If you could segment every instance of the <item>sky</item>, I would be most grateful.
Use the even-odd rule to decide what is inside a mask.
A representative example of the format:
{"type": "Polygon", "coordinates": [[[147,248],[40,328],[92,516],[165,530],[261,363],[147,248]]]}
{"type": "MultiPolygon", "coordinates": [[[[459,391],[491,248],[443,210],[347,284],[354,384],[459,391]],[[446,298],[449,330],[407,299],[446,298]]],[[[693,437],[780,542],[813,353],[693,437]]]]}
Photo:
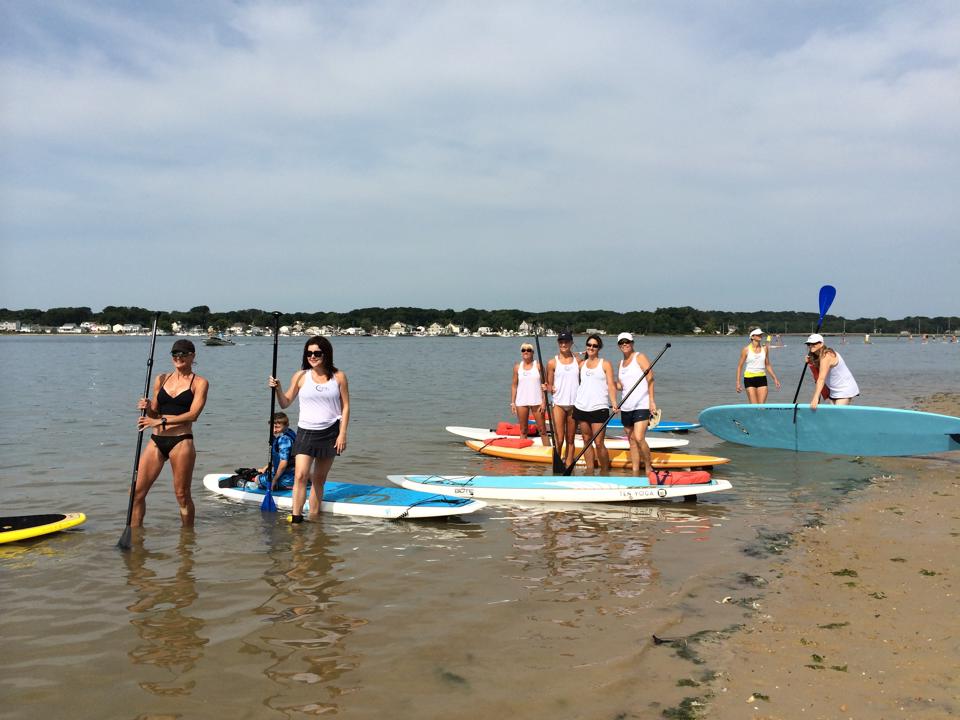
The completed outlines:
{"type": "Polygon", "coordinates": [[[960,3],[931,1],[744,0],[425,2],[398,0],[343,2],[0,0],[0,308],[130,305],[162,310],[259,308],[287,312],[345,311],[368,306],[550,310],[604,309],[624,311],[688,305],[701,309],[817,311],[820,285],[838,288],[831,314],[853,317],[960,315],[960,3]]]}

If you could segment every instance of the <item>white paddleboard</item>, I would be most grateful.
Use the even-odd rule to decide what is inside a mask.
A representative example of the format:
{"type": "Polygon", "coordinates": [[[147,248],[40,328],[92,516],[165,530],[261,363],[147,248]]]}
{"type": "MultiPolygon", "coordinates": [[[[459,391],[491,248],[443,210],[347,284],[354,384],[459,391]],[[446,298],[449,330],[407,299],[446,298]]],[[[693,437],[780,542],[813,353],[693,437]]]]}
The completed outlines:
{"type": "Polygon", "coordinates": [[[711,478],[709,483],[686,485],[653,485],[644,477],[520,476],[449,476],[427,475],[389,475],[388,479],[399,486],[413,490],[448,494],[452,497],[553,502],[625,502],[686,497],[732,489],[731,483],[726,480],[711,478]]]}
{"type": "MultiPolygon", "coordinates": [[[[444,429],[453,434],[468,439],[486,441],[500,437],[509,437],[502,435],[498,435],[495,430],[475,427],[455,426],[448,426],[444,429]]],[[[646,439],[651,450],[667,450],[682,447],[689,444],[689,440],[671,437],[652,437],[648,432],[646,439]]],[[[606,435],[604,445],[611,450],[621,450],[629,448],[629,441],[621,434],[616,436],[606,435]]],[[[533,443],[532,447],[543,447],[543,440],[537,436],[528,437],[533,443]]],[[[575,447],[583,448],[583,437],[578,434],[575,438],[575,447]]],[[[619,433],[623,432],[622,425],[619,429],[619,433]]]]}

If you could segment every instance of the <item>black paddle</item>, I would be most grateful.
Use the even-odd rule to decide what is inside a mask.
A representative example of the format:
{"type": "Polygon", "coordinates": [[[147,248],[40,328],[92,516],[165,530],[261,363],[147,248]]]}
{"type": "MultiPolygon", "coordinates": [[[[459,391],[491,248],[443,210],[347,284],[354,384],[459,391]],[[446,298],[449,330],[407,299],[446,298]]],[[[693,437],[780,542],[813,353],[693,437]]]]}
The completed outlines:
{"type": "MultiPolygon", "coordinates": [[[[261,511],[268,512],[277,512],[277,506],[272,496],[273,482],[272,454],[273,446],[273,418],[275,411],[276,393],[274,388],[270,386],[270,412],[268,428],[268,453],[267,476],[267,487],[265,496],[261,504],[261,511]]],[[[273,352],[271,377],[276,377],[277,368],[278,340],[280,316],[280,312],[274,312],[273,352]]]]}
{"type": "MultiPolygon", "coordinates": [[[[552,459],[553,457],[553,471],[556,476],[566,468],[560,456],[558,446],[556,440],[556,430],[549,397],[549,393],[544,393],[546,408],[549,421],[550,433],[550,438],[553,448],[552,459]]],[[[542,360],[542,356],[539,341],[539,328],[535,328],[535,338],[538,361],[542,375],[542,379],[545,384],[546,381],[546,370],[542,360]]]]}
{"type": "MultiPolygon", "coordinates": [[[[576,457],[573,462],[569,467],[565,467],[563,474],[565,476],[570,476],[577,463],[586,452],[593,444],[599,435],[603,432],[614,415],[611,413],[601,427],[588,442],[584,441],[584,447],[576,457]]],[[[620,406],[633,392],[646,377],[653,367],[671,345],[672,344],[668,342],[628,392],[621,397],[620,406]]],[[[648,471],[653,468],[647,468],[648,471]]]]}
{"type": "MultiPolygon", "coordinates": [[[[819,305],[820,313],[816,331],[818,334],[822,326],[826,315],[836,295],[836,288],[831,285],[825,285],[821,287],[819,294],[819,305]]],[[[805,359],[803,366],[800,379],[792,402],[795,406],[793,416],[793,422],[796,423],[797,401],[807,368],[807,363],[805,359]]]]}
{"type": "MultiPolygon", "coordinates": [[[[131,524],[138,470],[141,454],[144,429],[140,429],[138,433],[129,497],[125,528],[117,544],[123,550],[129,550],[131,546],[131,537],[132,531],[131,524]]],[[[150,386],[157,333],[157,326],[160,312],[154,314],[150,351],[147,366],[143,397],[149,398],[150,386]]],[[[146,414],[146,409],[142,409],[140,415],[142,419],[146,414]]]]}

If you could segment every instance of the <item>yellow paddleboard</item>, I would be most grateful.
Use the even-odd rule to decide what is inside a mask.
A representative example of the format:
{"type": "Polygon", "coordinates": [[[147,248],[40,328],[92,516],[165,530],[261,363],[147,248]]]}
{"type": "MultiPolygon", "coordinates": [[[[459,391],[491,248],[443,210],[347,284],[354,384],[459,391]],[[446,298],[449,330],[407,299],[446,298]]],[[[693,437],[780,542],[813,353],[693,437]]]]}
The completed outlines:
{"type": "Polygon", "coordinates": [[[82,513],[70,513],[66,514],[52,514],[5,517],[0,517],[0,544],[32,538],[64,530],[83,523],[87,517],[82,513]]]}
{"type": "MultiPolygon", "coordinates": [[[[551,463],[553,458],[551,447],[534,446],[515,448],[493,445],[485,445],[484,441],[471,440],[466,442],[468,448],[485,455],[506,459],[529,462],[551,463]]],[[[658,469],[701,468],[730,463],[729,459],[723,457],[663,452],[651,452],[654,467],[658,469]]],[[[610,450],[611,466],[617,468],[630,467],[629,450],[610,450]]],[[[578,464],[582,466],[585,462],[581,459],[578,464]]]]}

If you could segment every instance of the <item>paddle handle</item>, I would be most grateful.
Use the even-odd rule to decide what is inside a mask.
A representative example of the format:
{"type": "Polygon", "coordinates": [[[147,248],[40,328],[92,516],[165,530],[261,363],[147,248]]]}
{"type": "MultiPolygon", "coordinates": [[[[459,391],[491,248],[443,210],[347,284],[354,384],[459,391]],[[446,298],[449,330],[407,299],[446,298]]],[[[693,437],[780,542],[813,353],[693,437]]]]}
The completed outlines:
{"type": "MultiPolygon", "coordinates": [[[[117,545],[123,550],[130,549],[130,532],[139,464],[142,452],[144,430],[140,428],[137,438],[129,495],[125,529],[117,545]]],[[[151,378],[154,361],[158,322],[161,313],[156,312],[153,319],[150,350],[146,366],[146,373],[142,398],[149,398],[151,378]]],[[[141,410],[140,417],[143,418],[147,411],[145,407],[141,410]]]]}
{"type": "MultiPolygon", "coordinates": [[[[275,387],[270,387],[270,413],[268,423],[268,461],[267,465],[268,471],[268,477],[272,487],[272,460],[273,438],[273,418],[275,413],[276,391],[275,387]]],[[[274,312],[272,367],[271,376],[276,378],[278,358],[278,343],[280,316],[280,312],[274,312]]]]}
{"type": "MultiPolygon", "coordinates": [[[[585,442],[583,448],[569,467],[565,467],[564,472],[564,476],[570,476],[574,468],[581,458],[594,443],[601,433],[605,431],[607,425],[613,417],[612,412],[598,431],[594,435],[589,442],[585,442]]],[[[656,363],[672,345],[668,342],[627,393],[621,397],[620,406],[627,399],[646,377],[653,368],[656,363]]]]}
{"type": "MultiPolygon", "coordinates": [[[[553,450],[552,454],[553,470],[555,474],[561,472],[565,467],[559,454],[558,445],[556,441],[556,430],[549,398],[549,392],[544,392],[544,399],[549,423],[550,433],[550,438],[553,450]]],[[[539,328],[535,328],[535,339],[538,361],[542,377],[542,381],[546,384],[546,370],[542,360],[541,350],[539,340],[539,328]]]]}
{"type": "MultiPolygon", "coordinates": [[[[821,287],[819,295],[819,305],[820,313],[816,331],[818,334],[821,329],[826,315],[836,295],[836,289],[831,285],[825,285],[821,287]]],[[[798,385],[793,398],[794,409],[793,414],[793,422],[796,423],[797,411],[797,402],[806,372],[807,368],[807,362],[805,358],[798,385]]]]}

